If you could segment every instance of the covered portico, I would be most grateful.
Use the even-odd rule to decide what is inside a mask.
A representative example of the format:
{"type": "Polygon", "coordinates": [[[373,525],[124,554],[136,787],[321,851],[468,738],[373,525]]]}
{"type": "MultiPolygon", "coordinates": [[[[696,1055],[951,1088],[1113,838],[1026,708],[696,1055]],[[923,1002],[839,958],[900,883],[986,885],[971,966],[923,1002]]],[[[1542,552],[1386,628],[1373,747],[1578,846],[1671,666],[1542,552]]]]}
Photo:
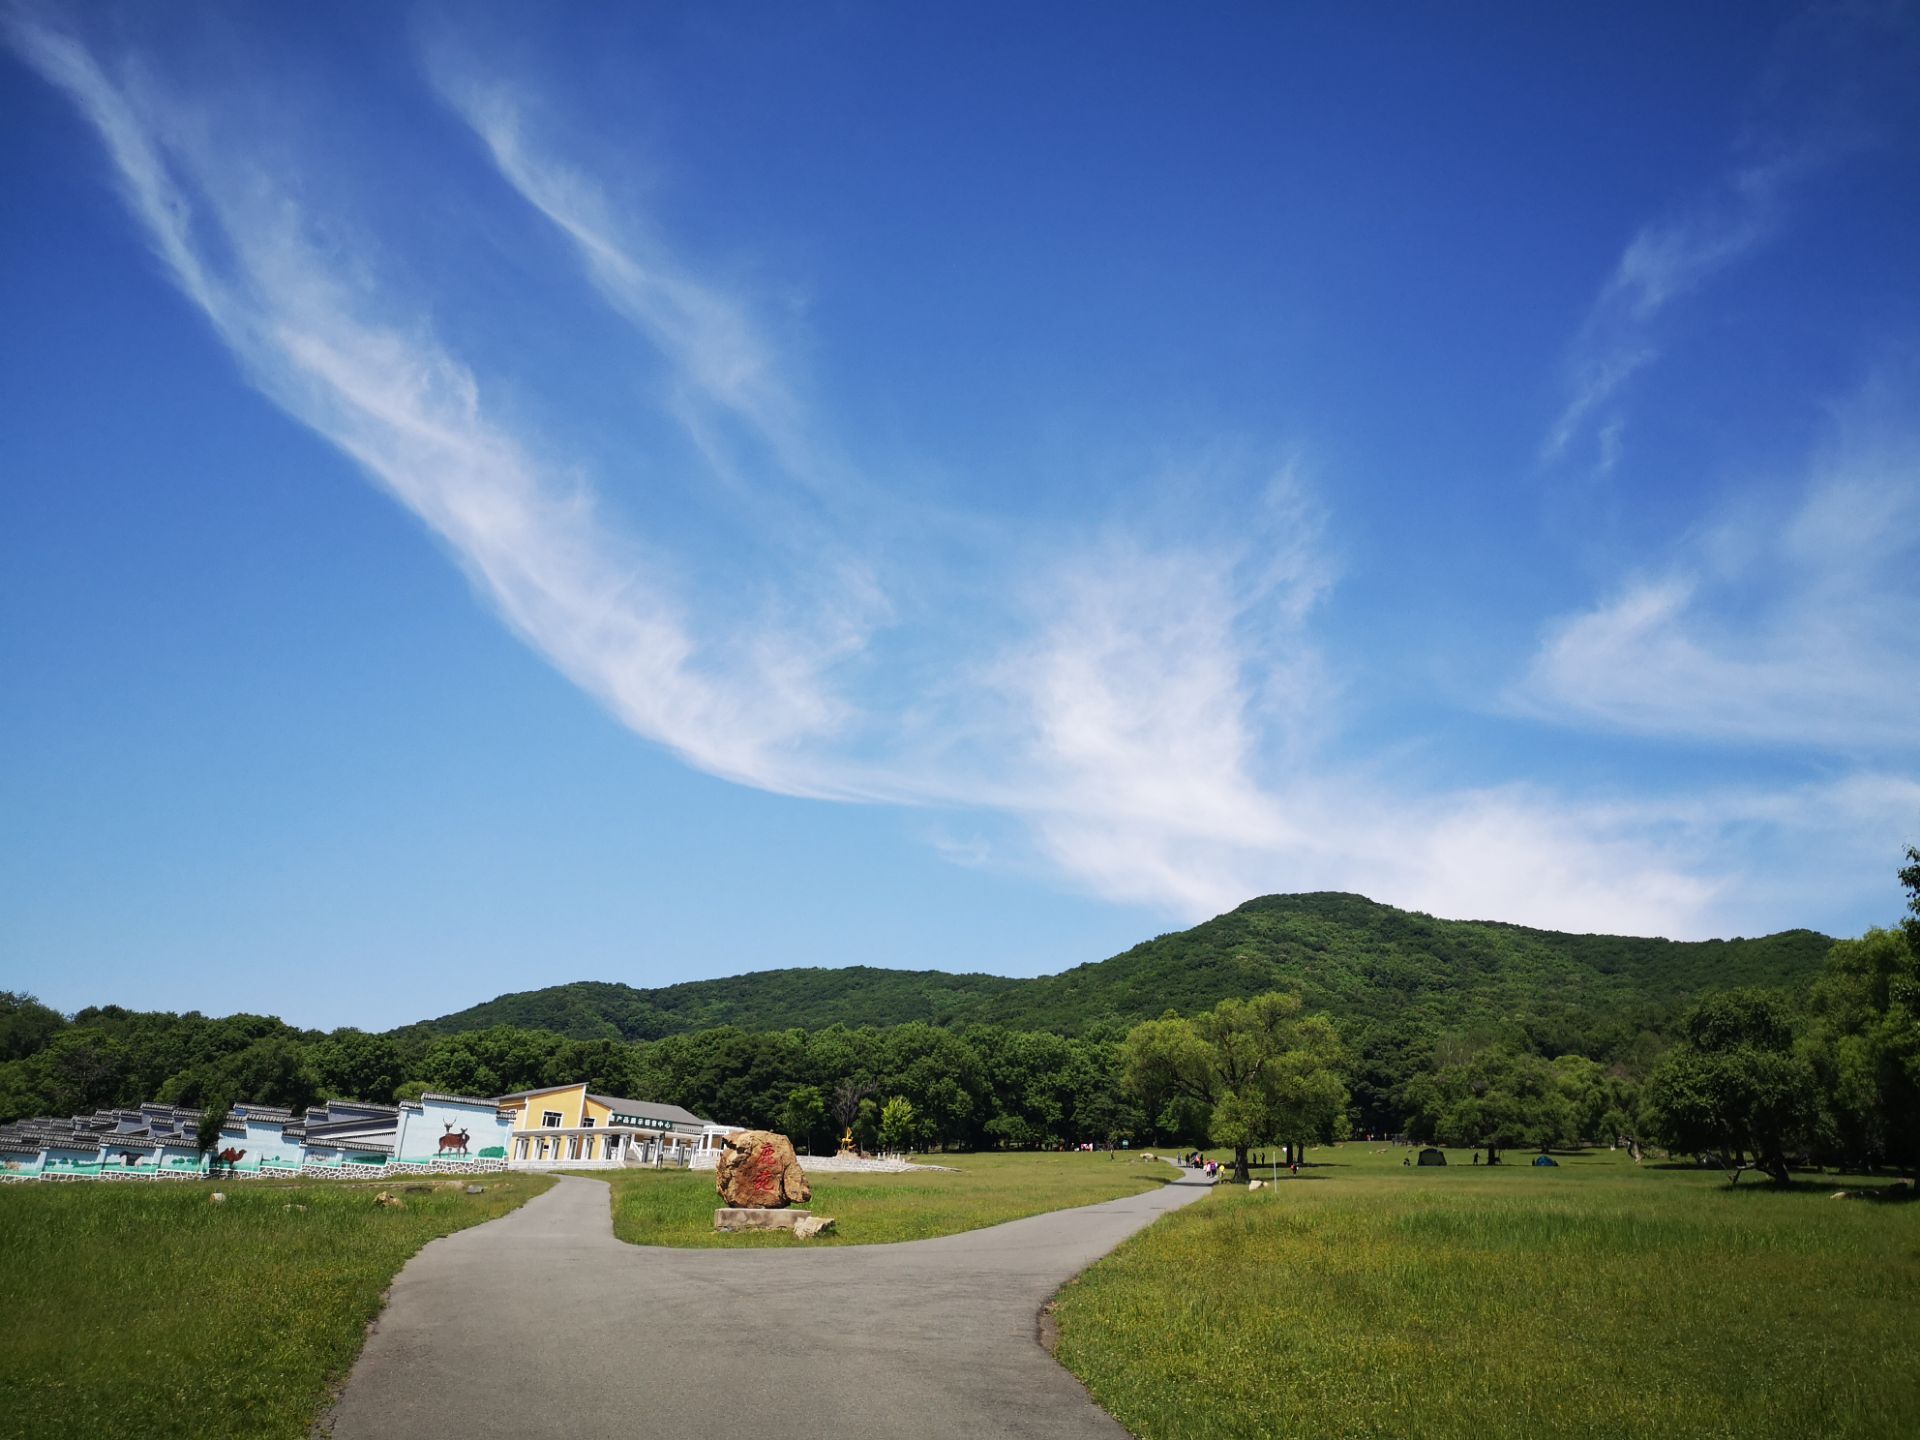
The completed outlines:
{"type": "Polygon", "coordinates": [[[516,1165],[672,1165],[685,1166],[696,1144],[691,1138],[667,1131],[628,1126],[581,1126],[515,1131],[509,1160],[516,1165]]]}
{"type": "Polygon", "coordinates": [[[501,1112],[513,1115],[513,1127],[507,1153],[509,1165],[515,1168],[590,1168],[636,1166],[688,1166],[707,1122],[679,1107],[588,1092],[585,1083],[517,1093],[496,1100],[501,1112]]]}

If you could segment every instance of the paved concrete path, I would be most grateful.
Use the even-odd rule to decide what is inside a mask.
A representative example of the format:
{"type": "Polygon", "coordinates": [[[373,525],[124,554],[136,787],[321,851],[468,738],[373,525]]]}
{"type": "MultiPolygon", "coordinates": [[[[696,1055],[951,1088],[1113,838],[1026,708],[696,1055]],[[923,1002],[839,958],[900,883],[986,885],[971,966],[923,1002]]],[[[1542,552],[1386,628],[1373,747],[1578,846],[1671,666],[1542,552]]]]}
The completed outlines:
{"type": "Polygon", "coordinates": [[[369,1437],[684,1437],[690,1434],[815,1436],[825,1440],[977,1440],[998,1436],[1122,1438],[1126,1434],[1036,1342],[1037,1313],[1065,1281],[1153,1219],[1208,1192],[1183,1174],[1181,1180],[1138,1195],[938,1239],[891,1245],[753,1250],[683,1250],[625,1245],[612,1237],[608,1186],[572,1176],[506,1217],[432,1242],[406,1265],[331,1417],[335,1440],[369,1437]]]}

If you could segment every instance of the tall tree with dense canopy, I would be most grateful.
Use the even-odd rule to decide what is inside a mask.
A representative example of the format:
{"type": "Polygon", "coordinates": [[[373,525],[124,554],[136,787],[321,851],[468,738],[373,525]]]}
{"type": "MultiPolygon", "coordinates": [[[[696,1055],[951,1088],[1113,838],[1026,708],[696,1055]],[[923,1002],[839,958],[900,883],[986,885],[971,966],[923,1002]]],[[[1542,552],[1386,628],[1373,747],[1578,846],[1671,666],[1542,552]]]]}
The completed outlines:
{"type": "Polygon", "coordinates": [[[1789,1182],[1788,1155],[1805,1137],[1813,1116],[1814,1076],[1806,1061],[1795,1053],[1794,1019],[1784,998],[1774,992],[1747,989],[1707,997],[1687,1012],[1682,1022],[1682,1039],[1649,1079],[1646,1104],[1660,1141],[1673,1150],[1723,1154],[1738,1172],[1748,1156],[1779,1185],[1789,1182]]]}
{"type": "MultiPolygon", "coordinates": [[[[1330,1029],[1320,1016],[1303,1022],[1299,996],[1279,991],[1245,1000],[1229,999],[1190,1020],[1171,1016],[1134,1027],[1122,1045],[1123,1071],[1128,1088],[1144,1100],[1163,1095],[1184,1096],[1211,1106],[1209,1133],[1214,1142],[1234,1149],[1234,1178],[1248,1180],[1251,1147],[1276,1140],[1289,1122],[1306,1127],[1330,1092],[1327,1079],[1339,1085],[1337,1040],[1329,1046],[1330,1029]]],[[[1347,1098],[1342,1084],[1336,1105],[1343,1113],[1347,1098]]]]}
{"type": "MultiPolygon", "coordinates": [[[[394,1099],[404,1076],[400,1049],[391,1038],[348,1028],[335,1031],[309,1049],[309,1063],[321,1098],[334,1098],[386,1102],[394,1099]]],[[[418,1090],[410,1098],[418,1099],[418,1090]]]]}
{"type": "Polygon", "coordinates": [[[781,1130],[804,1153],[811,1153],[813,1137],[824,1127],[827,1114],[827,1100],[817,1086],[800,1085],[791,1090],[781,1108],[779,1119],[781,1130]]]}
{"type": "Polygon", "coordinates": [[[887,1100],[880,1113],[880,1139],[883,1149],[900,1153],[910,1148],[916,1134],[916,1116],[911,1102],[903,1096],[893,1096],[887,1100]]]}
{"type": "Polygon", "coordinates": [[[39,1052],[67,1023],[61,1015],[24,992],[0,991],[0,1063],[22,1059],[39,1052]]]}
{"type": "Polygon", "coordinates": [[[1908,916],[1897,929],[1872,929],[1859,939],[1836,942],[1829,953],[1826,971],[1813,986],[1808,1000],[1813,1022],[1800,1048],[1818,1083],[1822,1147],[1844,1162],[1920,1167],[1920,851],[1908,848],[1909,864],[1898,873],[1909,892],[1908,916]]]}
{"type": "Polygon", "coordinates": [[[1312,1016],[1299,1022],[1289,1048],[1279,1059],[1270,1082],[1271,1134],[1267,1138],[1284,1144],[1289,1162],[1303,1160],[1308,1145],[1343,1139],[1349,1132],[1347,1117],[1349,1094],[1343,1078],[1348,1059],[1337,1030],[1326,1016],[1312,1016]]]}
{"type": "Polygon", "coordinates": [[[1409,1130],[1414,1139],[1485,1148],[1489,1165],[1498,1163],[1501,1149],[1530,1146],[1543,1151],[1575,1138],[1575,1109],[1552,1062],[1502,1046],[1493,1046],[1414,1081],[1408,1088],[1413,1111],[1409,1130]]]}
{"type": "Polygon", "coordinates": [[[1920,849],[1910,846],[1906,849],[1906,857],[1910,863],[1897,872],[1901,883],[1908,892],[1908,915],[1902,922],[1902,928],[1911,950],[1916,954],[1920,954],[1920,849]]]}

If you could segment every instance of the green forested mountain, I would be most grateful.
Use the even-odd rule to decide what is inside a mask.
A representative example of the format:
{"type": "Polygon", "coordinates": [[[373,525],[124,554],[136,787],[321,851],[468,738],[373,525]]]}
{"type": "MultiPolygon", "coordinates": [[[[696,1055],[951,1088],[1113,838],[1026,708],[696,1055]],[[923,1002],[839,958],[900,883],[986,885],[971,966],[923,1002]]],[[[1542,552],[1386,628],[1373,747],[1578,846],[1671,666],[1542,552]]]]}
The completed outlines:
{"type": "Polygon", "coordinates": [[[978,1017],[980,1003],[1028,982],[987,975],[856,967],[780,969],[653,989],[639,989],[619,983],[584,981],[506,995],[408,1029],[407,1033],[452,1034],[504,1025],[552,1031],[575,1039],[653,1039],[729,1025],[751,1030],[816,1029],[839,1023],[884,1027],[916,1020],[946,1026],[978,1017]]]}
{"type": "MultiPolygon", "coordinates": [[[[1133,1023],[1174,1011],[1189,1016],[1276,991],[1296,993],[1305,1015],[1330,1015],[1346,1123],[1363,1134],[1418,1123],[1459,1129],[1543,1096],[1559,1135],[1630,1133],[1640,1083],[1690,1042],[1687,1019],[1699,997],[1754,986],[1729,1004],[1770,1007],[1818,1040],[1824,1071],[1804,1061],[1807,1153],[1910,1154],[1913,1137],[1882,1122],[1912,1109],[1904,1089],[1857,1104],[1857,1051],[1892,1056],[1875,1074],[1905,1076],[1905,934],[1838,946],[1811,931],[1705,944],[1561,934],[1496,923],[1439,921],[1340,893],[1263,897],[1195,928],[1149,941],[1107,960],[1032,980],[863,967],[777,970],[648,990],[599,981],[524,992],[386,1034],[302,1031],[270,1016],[130,1011],[109,1004],[62,1016],[26,995],[0,992],[0,1119],[78,1114],[155,1099],[194,1107],[234,1098],[298,1109],[326,1095],[388,1100],[431,1089],[482,1096],[585,1079],[610,1093],[648,1096],[737,1124],[770,1126],[824,1140],[851,1122],[866,1142],[881,1103],[910,1102],[921,1142],[966,1147],[1068,1143],[1128,1136],[1201,1143],[1214,1131],[1210,1104],[1130,1086],[1123,1039],[1133,1023]],[[860,1108],[849,1120],[831,1111],[850,1092],[860,1108]]],[[[1337,1116],[1314,1128],[1322,1140],[1344,1129],[1337,1116]]]]}
{"type": "Polygon", "coordinates": [[[1225,999],[1284,989],[1300,992],[1309,1011],[1323,1011],[1365,1030],[1516,1027],[1548,1053],[1591,1049],[1595,1028],[1607,1030],[1610,1049],[1624,1048],[1639,1031],[1659,1032],[1687,1001],[1703,992],[1744,985],[1799,986],[1817,974],[1832,940],[1802,929],[1759,939],[1698,942],[1557,933],[1492,922],[1458,922],[1402,911],[1351,894],[1317,893],[1261,897],[1187,931],[1164,935],[1109,959],[1031,980],[866,968],[776,970],[647,990],[606,982],[582,982],[509,995],[414,1027],[417,1032],[452,1034],[501,1024],[549,1030],[575,1038],[649,1039],[725,1025],[755,1030],[896,1024],[917,1019],[946,1027],[982,1023],[1071,1034],[1156,1016],[1170,1009],[1192,1014],[1225,999]],[[1586,1043],[1569,1045],[1560,1031],[1576,1032],[1586,1043]]]}

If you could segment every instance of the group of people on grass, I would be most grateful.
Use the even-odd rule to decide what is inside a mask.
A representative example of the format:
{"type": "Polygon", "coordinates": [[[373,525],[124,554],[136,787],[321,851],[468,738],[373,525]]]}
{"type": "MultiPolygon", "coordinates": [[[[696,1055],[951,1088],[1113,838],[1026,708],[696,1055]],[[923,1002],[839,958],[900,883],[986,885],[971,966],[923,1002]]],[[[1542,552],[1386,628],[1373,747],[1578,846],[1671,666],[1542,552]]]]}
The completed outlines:
{"type": "MultiPolygon", "coordinates": [[[[1205,1157],[1202,1152],[1195,1150],[1182,1155],[1180,1163],[1185,1167],[1202,1170],[1209,1179],[1216,1179],[1223,1167],[1223,1162],[1205,1157]]],[[[1299,1164],[1297,1160],[1289,1164],[1289,1174],[1296,1176],[1299,1172],[1299,1164]]],[[[1264,1163],[1264,1158],[1256,1155],[1251,1163],[1256,1169],[1264,1163]]]]}

